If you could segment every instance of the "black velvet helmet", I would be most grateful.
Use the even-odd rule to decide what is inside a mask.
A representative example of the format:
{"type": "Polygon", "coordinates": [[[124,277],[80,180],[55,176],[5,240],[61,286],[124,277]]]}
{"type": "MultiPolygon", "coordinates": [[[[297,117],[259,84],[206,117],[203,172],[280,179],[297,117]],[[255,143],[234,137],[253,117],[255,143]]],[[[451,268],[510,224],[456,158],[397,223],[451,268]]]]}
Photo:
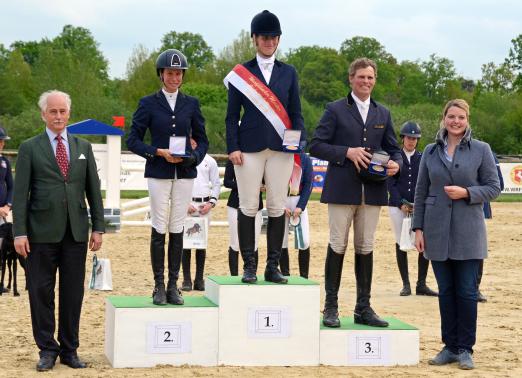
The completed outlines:
{"type": "Polygon", "coordinates": [[[276,15],[266,10],[259,13],[253,17],[251,24],[251,38],[254,34],[256,35],[279,36],[282,34],[280,23],[276,15]]]}
{"type": "Polygon", "coordinates": [[[156,61],[156,67],[157,75],[160,76],[161,70],[167,68],[184,70],[188,69],[188,63],[185,55],[178,50],[174,49],[167,49],[161,53],[158,57],[156,61]]]}
{"type": "Polygon", "coordinates": [[[415,138],[421,138],[421,130],[420,126],[416,123],[412,121],[408,121],[403,124],[400,130],[400,136],[402,137],[407,136],[415,138]]]}

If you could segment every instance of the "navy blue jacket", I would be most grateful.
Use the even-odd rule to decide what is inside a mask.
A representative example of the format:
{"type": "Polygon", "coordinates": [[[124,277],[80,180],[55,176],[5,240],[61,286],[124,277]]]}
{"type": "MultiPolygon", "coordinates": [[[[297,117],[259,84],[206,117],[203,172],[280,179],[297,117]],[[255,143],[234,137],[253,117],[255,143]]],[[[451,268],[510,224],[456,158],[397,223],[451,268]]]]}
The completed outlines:
{"type": "Polygon", "coordinates": [[[179,92],[177,98],[174,111],[172,111],[162,91],[158,92],[140,99],[138,108],[134,114],[130,133],[127,142],[129,150],[146,159],[145,177],[164,179],[183,178],[195,178],[197,174],[196,166],[202,161],[208,149],[208,141],[205,131],[205,121],[200,110],[199,101],[195,98],[179,92]],[[155,156],[157,148],[169,149],[170,136],[186,136],[187,152],[192,154],[195,160],[189,167],[182,163],[175,164],[167,162],[163,157],[155,156]],[[145,134],[148,129],[151,136],[151,146],[143,142],[145,134]],[[197,148],[192,152],[190,141],[190,135],[197,143],[197,148]]]}
{"type": "Polygon", "coordinates": [[[300,198],[296,206],[303,210],[305,209],[309,200],[313,187],[312,183],[313,179],[313,169],[312,165],[311,160],[307,154],[303,152],[300,154],[302,171],[299,194],[300,198]]]}
{"type": "Polygon", "coordinates": [[[410,158],[410,163],[408,160],[403,150],[401,150],[401,154],[403,161],[402,171],[400,175],[388,178],[387,182],[389,194],[389,204],[387,205],[400,208],[402,204],[401,200],[404,199],[411,203],[414,203],[415,186],[416,188],[417,179],[422,153],[416,150],[410,158]]]}
{"type": "Polygon", "coordinates": [[[10,162],[6,157],[0,155],[0,208],[7,204],[12,205],[13,197],[13,179],[10,162]]]}
{"type": "MultiPolygon", "coordinates": [[[[231,190],[227,203],[227,206],[237,209],[239,208],[239,200],[237,184],[235,173],[234,166],[230,160],[228,160],[225,169],[224,179],[223,183],[225,187],[230,188],[231,190]]],[[[259,198],[259,205],[258,210],[263,209],[263,203],[262,194],[260,191],[259,198]]]]}
{"type": "MultiPolygon", "coordinates": [[[[230,83],[228,93],[228,99],[226,123],[227,153],[236,151],[249,152],[258,152],[267,149],[278,151],[282,151],[282,139],[267,119],[240,91],[230,83]],[[241,108],[243,108],[243,114],[240,118],[241,108]]],[[[256,58],[243,64],[247,69],[271,89],[285,108],[292,124],[292,129],[302,130],[301,139],[304,145],[306,138],[303,118],[301,112],[297,74],[293,66],[275,60],[269,84],[265,81],[257,62],[256,58]]]]}
{"type": "MultiPolygon", "coordinates": [[[[352,161],[345,156],[349,147],[368,147],[374,150],[384,150],[389,154],[391,159],[398,163],[402,168],[402,158],[394,131],[390,113],[388,109],[372,100],[368,112],[366,125],[363,121],[353,97],[349,93],[348,96],[331,103],[327,104],[325,112],[320,120],[310,145],[310,155],[329,162],[321,198],[321,203],[329,203],[351,205],[360,205],[362,201],[362,182],[352,161]]],[[[388,201],[386,182],[364,183],[364,196],[366,204],[380,206],[387,205],[388,201]]]]}

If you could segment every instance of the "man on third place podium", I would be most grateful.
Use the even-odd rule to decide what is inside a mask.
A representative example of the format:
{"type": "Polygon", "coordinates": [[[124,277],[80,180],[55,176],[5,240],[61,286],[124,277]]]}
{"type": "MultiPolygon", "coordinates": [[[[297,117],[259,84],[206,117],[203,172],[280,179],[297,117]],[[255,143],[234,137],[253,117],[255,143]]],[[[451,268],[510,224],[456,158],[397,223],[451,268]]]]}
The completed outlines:
{"type": "Polygon", "coordinates": [[[348,73],[351,91],[346,97],[328,104],[316,130],[310,146],[311,155],[329,162],[320,202],[328,204],[330,236],[325,265],[325,286],[326,294],[323,321],[324,325],[330,327],[340,327],[338,315],[338,292],[340,285],[344,256],[347,247],[349,230],[353,222],[354,228],[355,271],[357,291],[357,298],[354,314],[355,323],[387,328],[388,323],[377,315],[370,305],[373,264],[373,247],[381,206],[387,205],[387,189],[385,179],[398,173],[402,162],[400,151],[394,131],[390,111],[370,97],[377,78],[377,66],[371,59],[360,58],[351,63],[348,73]],[[385,172],[385,176],[367,174],[372,155],[369,151],[381,151],[383,149],[390,157],[386,165],[379,167],[385,172]]]}

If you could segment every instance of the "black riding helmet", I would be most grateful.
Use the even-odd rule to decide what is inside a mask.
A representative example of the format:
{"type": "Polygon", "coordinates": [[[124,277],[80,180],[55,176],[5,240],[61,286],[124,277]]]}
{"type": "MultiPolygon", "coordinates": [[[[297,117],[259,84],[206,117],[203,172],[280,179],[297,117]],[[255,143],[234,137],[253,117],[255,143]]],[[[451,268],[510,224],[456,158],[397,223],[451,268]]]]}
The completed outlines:
{"type": "Polygon", "coordinates": [[[276,15],[272,13],[267,10],[265,10],[255,15],[251,22],[251,38],[254,34],[256,35],[279,36],[282,34],[280,23],[276,15]]]}
{"type": "Polygon", "coordinates": [[[402,126],[400,130],[400,137],[408,136],[410,137],[417,138],[421,138],[421,130],[420,126],[416,123],[412,121],[406,121],[402,126]]]}
{"type": "Polygon", "coordinates": [[[168,68],[173,69],[188,70],[188,63],[185,55],[176,49],[169,49],[162,52],[158,57],[156,61],[156,67],[157,75],[160,76],[162,70],[168,68]]]}
{"type": "Polygon", "coordinates": [[[1,124],[0,125],[0,140],[9,140],[11,139],[7,134],[6,130],[3,128],[1,124]]]}

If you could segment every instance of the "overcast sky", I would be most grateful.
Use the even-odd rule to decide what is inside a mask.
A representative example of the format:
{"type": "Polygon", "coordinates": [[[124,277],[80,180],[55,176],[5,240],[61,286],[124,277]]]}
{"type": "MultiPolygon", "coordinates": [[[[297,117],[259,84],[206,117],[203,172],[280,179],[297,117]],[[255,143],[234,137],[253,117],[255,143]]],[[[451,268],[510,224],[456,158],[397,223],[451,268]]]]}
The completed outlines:
{"type": "Polygon", "coordinates": [[[451,59],[454,63],[458,74],[468,78],[477,79],[481,78],[481,65],[490,62],[501,63],[508,54],[512,39],[522,33],[522,2],[518,0],[443,0],[426,2],[421,0],[363,0],[359,1],[345,0],[267,0],[261,1],[235,0],[65,0],[0,0],[0,43],[7,47],[15,40],[27,41],[53,38],[60,33],[64,25],[82,26],[90,30],[109,63],[111,77],[124,77],[128,60],[134,47],[141,43],[149,49],[159,48],[162,35],[170,31],[200,33],[216,54],[237,37],[242,29],[249,30],[251,18],[263,9],[268,9],[280,18],[283,33],[280,46],[282,52],[305,45],[318,45],[338,49],[343,41],[355,36],[373,37],[385,46],[386,50],[399,60],[427,60],[431,53],[451,59]]]}

